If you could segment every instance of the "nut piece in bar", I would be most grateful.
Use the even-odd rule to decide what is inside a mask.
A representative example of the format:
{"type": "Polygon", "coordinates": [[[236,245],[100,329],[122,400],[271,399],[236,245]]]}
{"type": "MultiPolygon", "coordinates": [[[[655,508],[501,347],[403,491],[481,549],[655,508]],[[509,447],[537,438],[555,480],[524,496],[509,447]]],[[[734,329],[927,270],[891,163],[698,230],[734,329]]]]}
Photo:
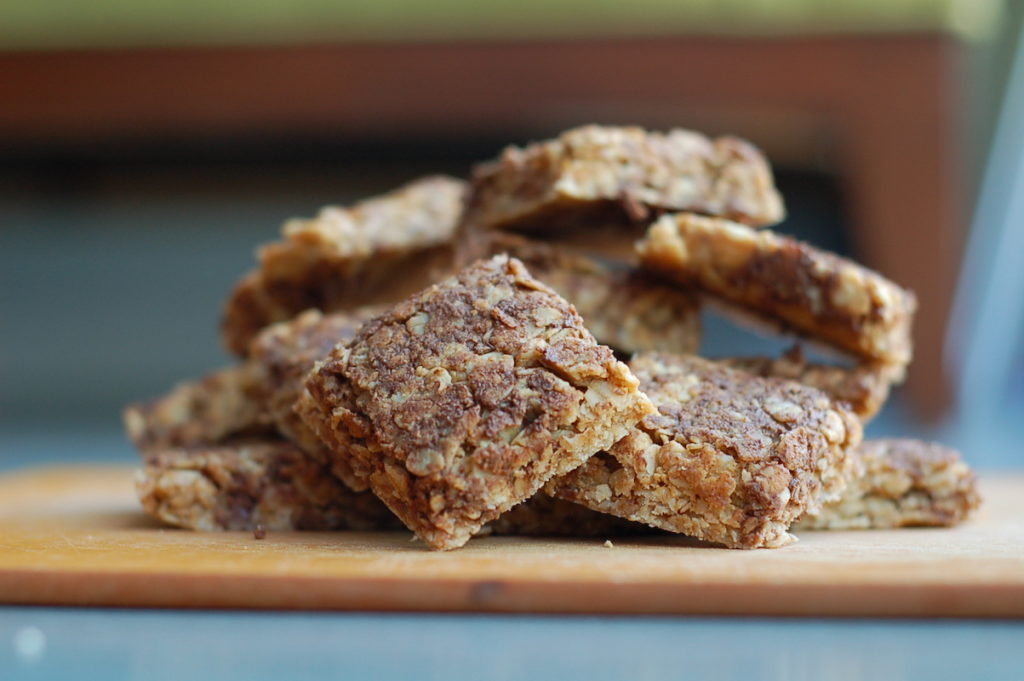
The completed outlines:
{"type": "Polygon", "coordinates": [[[347,208],[325,207],[316,218],[291,220],[283,226],[283,240],[263,246],[259,252],[260,267],[246,275],[236,286],[225,307],[222,328],[225,344],[235,355],[244,356],[258,331],[271,323],[287,320],[306,309],[315,308],[331,313],[364,305],[395,302],[430,283],[434,270],[446,264],[450,257],[449,244],[460,216],[466,183],[443,175],[417,180],[388,194],[363,201],[347,208]]]}
{"type": "Polygon", "coordinates": [[[765,377],[785,378],[799,382],[822,391],[836,402],[845,402],[864,424],[875,416],[887,400],[891,386],[903,380],[905,368],[901,365],[870,361],[861,361],[852,368],[807,362],[800,345],[795,345],[779,358],[765,357],[745,357],[717,359],[719,363],[765,377]]]}
{"type": "Polygon", "coordinates": [[[260,526],[270,531],[347,529],[365,531],[401,528],[400,523],[372,494],[352,492],[321,463],[315,461],[291,443],[267,438],[259,440],[241,440],[203,447],[161,449],[145,455],[145,467],[137,474],[136,487],[145,512],[169,524],[196,530],[253,530],[260,526]]]}
{"type": "Polygon", "coordinates": [[[864,358],[900,365],[908,364],[912,356],[911,325],[916,306],[915,295],[856,263],[767,230],[757,231],[731,221],[684,213],[664,216],[657,220],[637,247],[642,266],[681,284],[697,287],[737,305],[754,314],[781,321],[797,331],[864,358]]]}
{"type": "Polygon", "coordinates": [[[368,482],[352,470],[347,459],[333,457],[317,436],[302,420],[293,408],[305,388],[305,378],[317,361],[325,359],[337,344],[350,342],[362,324],[382,312],[382,308],[368,307],[345,313],[323,314],[316,310],[308,310],[289,321],[276,323],[262,330],[250,346],[249,361],[256,380],[256,396],[263,409],[280,434],[320,461],[332,461],[334,473],[352,489],[358,491],[367,490],[368,482]]]}
{"type": "Polygon", "coordinates": [[[368,472],[371,489],[433,549],[451,549],[462,545],[485,524],[531,496],[549,479],[574,469],[596,452],[611,446],[653,408],[626,365],[617,361],[609,348],[597,344],[572,306],[530,275],[522,263],[503,255],[481,262],[399,304],[380,317],[365,324],[350,345],[338,348],[312,372],[298,407],[303,418],[338,457],[353,457],[353,467],[368,472]]]}
{"type": "Polygon", "coordinates": [[[803,513],[839,496],[849,467],[846,450],[860,441],[861,427],[857,418],[819,391],[789,380],[762,378],[697,357],[647,353],[629,363],[658,412],[646,417],[629,435],[576,470],[547,484],[547,493],[608,513],[732,548],[781,547],[793,541],[788,528],[803,513]]]}
{"type": "MultiPolygon", "coordinates": [[[[486,255],[505,253],[522,261],[532,274],[574,305],[589,330],[599,342],[627,355],[640,352],[660,350],[683,353],[695,353],[699,347],[701,335],[700,307],[698,298],[680,287],[632,267],[611,265],[562,246],[531,240],[514,234],[495,232],[475,241],[479,248],[483,243],[486,255]]],[[[469,259],[466,254],[459,254],[463,262],[469,259]]]]}
{"type": "Polygon", "coordinates": [[[123,417],[126,433],[140,451],[164,448],[187,447],[221,442],[231,437],[268,435],[274,431],[262,408],[258,396],[260,390],[258,376],[249,365],[244,364],[214,372],[197,381],[179,384],[163,397],[149,402],[130,405],[124,411],[123,417]]]}
{"type": "Polygon", "coordinates": [[[848,485],[839,500],[824,505],[817,513],[805,515],[793,526],[794,530],[882,529],[915,526],[952,526],[966,519],[981,503],[974,474],[956,451],[938,444],[909,439],[880,439],[866,441],[850,452],[854,465],[848,485]]]}
{"type": "Polygon", "coordinates": [[[757,227],[778,222],[784,215],[782,199],[776,190],[769,165],[756,148],[737,138],[723,137],[712,140],[696,132],[678,129],[665,133],[649,132],[637,127],[609,127],[589,125],[564,132],[556,139],[505,149],[498,159],[475,168],[461,231],[466,232],[496,229],[527,231],[549,238],[596,230],[605,242],[609,224],[625,227],[645,222],[665,211],[691,211],[732,218],[757,227]]]}

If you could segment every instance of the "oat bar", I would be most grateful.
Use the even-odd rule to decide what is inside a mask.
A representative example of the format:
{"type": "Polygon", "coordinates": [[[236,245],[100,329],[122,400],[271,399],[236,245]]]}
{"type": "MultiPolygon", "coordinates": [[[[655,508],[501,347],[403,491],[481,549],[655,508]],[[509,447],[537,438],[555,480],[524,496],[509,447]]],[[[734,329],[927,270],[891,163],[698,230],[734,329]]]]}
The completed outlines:
{"type": "Polygon", "coordinates": [[[784,217],[782,199],[776,190],[769,165],[759,151],[747,142],[731,137],[712,139],[691,131],[676,129],[666,133],[649,132],[637,127],[609,127],[590,125],[563,132],[558,138],[521,147],[507,147],[498,159],[475,168],[462,227],[463,232],[496,229],[511,229],[551,234],[563,230],[573,234],[596,225],[643,223],[662,212],[685,210],[733,218],[754,226],[776,223],[784,217]]]}
{"type": "Polygon", "coordinates": [[[465,182],[436,175],[418,180],[388,194],[366,200],[347,208],[325,207],[316,218],[291,220],[283,226],[283,240],[263,246],[259,252],[260,267],[241,279],[225,307],[222,329],[226,345],[235,355],[244,356],[254,335],[270,323],[287,320],[305,309],[314,308],[332,312],[364,305],[397,301],[431,282],[434,270],[447,263],[450,254],[448,244],[461,214],[465,182]]]}
{"type": "Polygon", "coordinates": [[[196,530],[252,530],[259,526],[269,531],[350,529],[363,531],[401,528],[400,522],[372,494],[352,492],[321,463],[316,462],[291,443],[270,438],[256,440],[239,440],[214,446],[164,449],[145,455],[145,466],[136,479],[137,493],[146,512],[166,523],[196,530]]]}
{"type": "Polygon", "coordinates": [[[637,247],[643,266],[679,283],[698,287],[755,313],[780,320],[800,332],[865,358],[906,366],[912,357],[911,324],[916,305],[915,295],[858,264],[765,229],[757,231],[731,221],[684,213],[664,216],[655,222],[637,247]]]}
{"type": "Polygon", "coordinates": [[[794,526],[794,530],[826,529],[831,530],[893,528],[913,526],[952,526],[966,519],[980,504],[975,475],[955,450],[938,444],[909,439],[880,439],[866,441],[850,452],[854,465],[850,481],[839,500],[825,505],[817,513],[804,515],[794,526]]]}
{"type": "Polygon", "coordinates": [[[765,377],[785,378],[799,382],[822,391],[835,401],[846,403],[864,424],[875,416],[887,400],[891,387],[904,379],[904,366],[870,361],[862,361],[851,367],[836,366],[808,362],[800,346],[795,345],[780,357],[744,357],[719,359],[720,363],[765,377]]]}
{"type": "Polygon", "coordinates": [[[641,417],[653,410],[627,366],[615,360],[611,349],[597,344],[574,309],[512,258],[500,256],[479,263],[405,301],[363,326],[350,346],[337,348],[312,374],[298,408],[305,421],[339,458],[348,456],[369,475],[371,489],[433,549],[461,547],[483,525],[534,494],[549,478],[569,471],[622,437],[641,417]]]}
{"type": "Polygon", "coordinates": [[[641,388],[658,408],[619,442],[574,471],[549,483],[545,489],[552,495],[628,519],[735,548],[780,547],[792,541],[788,526],[806,511],[818,509],[822,503],[838,497],[844,486],[848,467],[847,449],[860,441],[860,421],[821,392],[792,381],[759,377],[693,356],[645,354],[629,363],[641,383],[641,388]]]}

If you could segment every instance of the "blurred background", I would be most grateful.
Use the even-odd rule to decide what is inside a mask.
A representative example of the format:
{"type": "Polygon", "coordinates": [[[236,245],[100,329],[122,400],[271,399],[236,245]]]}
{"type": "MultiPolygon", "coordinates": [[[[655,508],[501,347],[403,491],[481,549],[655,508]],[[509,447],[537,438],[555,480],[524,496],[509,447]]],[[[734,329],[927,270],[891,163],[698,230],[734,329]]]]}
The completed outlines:
{"type": "MultiPolygon", "coordinates": [[[[962,448],[969,462],[986,469],[1024,464],[1024,3],[995,0],[744,0],[679,2],[675,0],[523,0],[507,2],[384,0],[371,3],[319,0],[6,0],[0,4],[0,469],[58,460],[130,460],[135,456],[121,434],[119,409],[228,362],[216,332],[221,306],[235,280],[253,264],[253,248],[275,237],[284,218],[313,215],[323,204],[351,202],[430,171],[466,176],[473,162],[493,157],[504,145],[549,137],[565,128],[592,122],[739,134],[759,145],[773,161],[790,217],[777,229],[857,259],[916,291],[921,301],[912,373],[868,433],[938,438],[962,448]]],[[[780,351],[789,341],[761,338],[709,317],[704,351],[711,355],[780,351]]]]}

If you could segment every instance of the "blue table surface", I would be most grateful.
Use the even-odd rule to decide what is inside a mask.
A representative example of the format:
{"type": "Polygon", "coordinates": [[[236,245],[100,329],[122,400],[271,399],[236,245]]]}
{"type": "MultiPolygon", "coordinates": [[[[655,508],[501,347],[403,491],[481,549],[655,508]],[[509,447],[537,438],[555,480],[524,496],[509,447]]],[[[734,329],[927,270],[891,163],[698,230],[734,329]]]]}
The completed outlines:
{"type": "MultiPolygon", "coordinates": [[[[375,679],[588,679],[644,679],[663,678],[872,680],[929,679],[1024,679],[1024,622],[644,617],[515,616],[427,614],[238,612],[19,607],[0,607],[0,680],[237,679],[241,680],[330,678],[375,679]]],[[[0,472],[41,464],[132,461],[134,456],[118,431],[0,433],[0,472]]]]}

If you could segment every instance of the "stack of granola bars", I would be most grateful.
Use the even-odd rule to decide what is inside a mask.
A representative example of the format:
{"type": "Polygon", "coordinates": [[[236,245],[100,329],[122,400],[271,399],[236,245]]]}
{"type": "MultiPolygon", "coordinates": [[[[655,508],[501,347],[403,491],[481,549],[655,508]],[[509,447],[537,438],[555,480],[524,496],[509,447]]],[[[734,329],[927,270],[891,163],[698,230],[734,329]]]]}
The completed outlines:
{"type": "Polygon", "coordinates": [[[523,148],[512,147],[475,169],[470,182],[433,176],[347,208],[325,207],[316,218],[285,223],[281,240],[261,247],[257,267],[238,282],[225,307],[222,336],[239,363],[125,411],[126,429],[145,460],[137,487],[145,511],[171,524],[200,530],[387,530],[407,527],[433,549],[453,549],[482,534],[609,536],[657,529],[735,548],[780,547],[794,540],[791,530],[947,525],[962,521],[979,503],[974,476],[954,450],[910,440],[861,441],[863,425],[877,413],[910,361],[914,294],[855,263],[764,228],[783,219],[784,209],[767,162],[753,146],[734,138],[711,139],[690,131],[586,126],[523,148]],[[807,362],[799,346],[779,357],[700,358],[700,307],[711,303],[740,319],[833,348],[847,359],[834,365],[807,362]]]}

